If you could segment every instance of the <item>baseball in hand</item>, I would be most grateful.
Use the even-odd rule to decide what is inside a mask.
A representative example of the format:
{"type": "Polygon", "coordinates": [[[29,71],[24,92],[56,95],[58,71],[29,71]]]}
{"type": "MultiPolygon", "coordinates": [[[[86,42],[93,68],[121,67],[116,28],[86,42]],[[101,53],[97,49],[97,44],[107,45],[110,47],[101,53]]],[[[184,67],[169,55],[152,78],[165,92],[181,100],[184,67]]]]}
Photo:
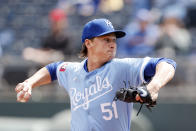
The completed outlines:
{"type": "Polygon", "coordinates": [[[17,94],[17,101],[21,102],[25,102],[28,101],[29,97],[30,98],[32,91],[32,89],[27,82],[24,82],[23,85],[23,89],[19,92],[17,94]]]}

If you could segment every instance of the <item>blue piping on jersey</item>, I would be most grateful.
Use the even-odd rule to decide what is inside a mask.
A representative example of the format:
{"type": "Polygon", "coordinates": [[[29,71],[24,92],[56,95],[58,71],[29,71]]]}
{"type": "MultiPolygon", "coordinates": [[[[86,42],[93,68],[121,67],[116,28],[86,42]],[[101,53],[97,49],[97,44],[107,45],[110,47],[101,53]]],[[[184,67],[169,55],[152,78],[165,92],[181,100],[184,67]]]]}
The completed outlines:
{"type": "Polygon", "coordinates": [[[59,62],[55,62],[47,65],[46,67],[50,74],[51,78],[52,81],[57,80],[57,74],[56,76],[57,67],[62,63],[64,62],[61,61],[59,62]]]}
{"type": "Polygon", "coordinates": [[[88,59],[86,59],[84,65],[84,69],[87,73],[88,71],[87,65],[88,59]]]}

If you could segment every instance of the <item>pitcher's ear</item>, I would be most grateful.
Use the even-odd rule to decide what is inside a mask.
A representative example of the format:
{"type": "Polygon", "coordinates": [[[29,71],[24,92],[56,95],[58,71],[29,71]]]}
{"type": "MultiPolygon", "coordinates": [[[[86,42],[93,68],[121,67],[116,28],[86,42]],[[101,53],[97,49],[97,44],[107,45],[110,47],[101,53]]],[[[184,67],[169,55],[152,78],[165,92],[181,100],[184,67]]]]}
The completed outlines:
{"type": "Polygon", "coordinates": [[[89,48],[93,46],[94,44],[93,45],[93,40],[91,39],[85,39],[84,45],[85,43],[86,48],[89,48]]]}

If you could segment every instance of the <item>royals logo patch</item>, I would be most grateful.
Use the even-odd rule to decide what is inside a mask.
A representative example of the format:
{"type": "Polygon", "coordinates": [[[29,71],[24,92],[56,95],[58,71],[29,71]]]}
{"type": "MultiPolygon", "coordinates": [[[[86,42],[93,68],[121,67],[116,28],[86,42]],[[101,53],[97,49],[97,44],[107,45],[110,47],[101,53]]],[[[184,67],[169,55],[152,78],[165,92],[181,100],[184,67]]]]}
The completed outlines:
{"type": "Polygon", "coordinates": [[[59,71],[62,72],[64,72],[66,69],[66,65],[67,67],[68,63],[66,63],[61,66],[59,71]]]}

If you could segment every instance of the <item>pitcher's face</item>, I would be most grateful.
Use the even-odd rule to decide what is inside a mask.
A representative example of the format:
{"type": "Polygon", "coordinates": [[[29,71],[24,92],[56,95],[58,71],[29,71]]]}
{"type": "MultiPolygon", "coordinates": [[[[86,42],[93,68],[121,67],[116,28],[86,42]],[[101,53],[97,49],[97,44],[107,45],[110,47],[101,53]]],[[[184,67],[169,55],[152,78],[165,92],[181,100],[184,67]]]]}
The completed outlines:
{"type": "Polygon", "coordinates": [[[110,33],[112,34],[103,35],[103,36],[96,37],[93,39],[94,45],[93,49],[92,47],[93,53],[97,55],[97,57],[99,57],[106,60],[107,61],[108,61],[115,57],[116,53],[116,37],[114,33],[110,33]]]}

